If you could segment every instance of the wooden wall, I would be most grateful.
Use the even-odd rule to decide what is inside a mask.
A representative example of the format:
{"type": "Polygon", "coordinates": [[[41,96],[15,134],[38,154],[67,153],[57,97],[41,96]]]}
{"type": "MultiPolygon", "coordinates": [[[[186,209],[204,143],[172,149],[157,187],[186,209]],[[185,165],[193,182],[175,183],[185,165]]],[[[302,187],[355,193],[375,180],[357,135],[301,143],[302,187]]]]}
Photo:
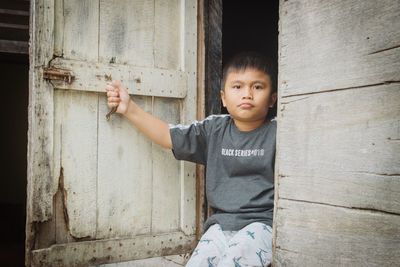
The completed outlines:
{"type": "Polygon", "coordinates": [[[332,1],[314,0],[306,1],[293,0],[280,2],[278,137],[277,145],[276,198],[274,229],[275,233],[274,248],[274,266],[397,266],[400,261],[400,17],[400,2],[395,0],[373,1],[332,1]]]}

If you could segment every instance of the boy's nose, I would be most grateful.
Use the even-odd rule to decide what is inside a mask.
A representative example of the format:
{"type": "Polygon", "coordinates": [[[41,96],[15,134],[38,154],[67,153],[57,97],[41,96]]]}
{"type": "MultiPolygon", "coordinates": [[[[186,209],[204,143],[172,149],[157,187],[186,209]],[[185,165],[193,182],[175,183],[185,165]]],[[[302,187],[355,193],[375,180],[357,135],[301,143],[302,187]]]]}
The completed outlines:
{"type": "Polygon", "coordinates": [[[243,91],[244,91],[243,94],[243,99],[253,99],[252,95],[252,91],[250,87],[245,87],[243,91]]]}

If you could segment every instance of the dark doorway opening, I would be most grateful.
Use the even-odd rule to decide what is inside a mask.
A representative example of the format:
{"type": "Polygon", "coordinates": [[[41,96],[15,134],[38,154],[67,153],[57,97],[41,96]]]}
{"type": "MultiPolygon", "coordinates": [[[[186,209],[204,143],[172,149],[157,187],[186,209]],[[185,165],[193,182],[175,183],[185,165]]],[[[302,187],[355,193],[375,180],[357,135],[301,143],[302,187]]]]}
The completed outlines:
{"type": "Polygon", "coordinates": [[[0,105],[2,126],[1,131],[2,173],[0,181],[0,208],[3,214],[0,224],[0,266],[24,266],[25,246],[26,197],[27,175],[27,146],[29,85],[28,81],[29,63],[28,49],[29,33],[29,10],[30,0],[7,0],[0,3],[0,69],[2,85],[2,104],[0,105]]]}
{"type": "MultiPolygon", "coordinates": [[[[279,0],[270,0],[266,1],[258,0],[243,1],[237,0],[223,0],[222,32],[222,65],[229,61],[230,58],[236,54],[243,51],[255,51],[269,57],[277,66],[278,54],[278,30],[279,4],[279,0]]],[[[276,104],[269,116],[276,117],[276,104]]],[[[222,113],[226,113],[226,110],[222,108],[222,113]]]]}

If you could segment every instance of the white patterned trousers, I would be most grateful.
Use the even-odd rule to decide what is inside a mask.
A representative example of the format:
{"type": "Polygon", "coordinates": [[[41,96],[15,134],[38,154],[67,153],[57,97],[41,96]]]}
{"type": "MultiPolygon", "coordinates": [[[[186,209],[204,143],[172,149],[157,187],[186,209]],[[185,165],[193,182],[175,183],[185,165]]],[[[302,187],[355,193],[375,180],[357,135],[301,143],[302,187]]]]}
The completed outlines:
{"type": "Polygon", "coordinates": [[[256,222],[250,224],[238,231],[222,231],[220,225],[217,224],[213,225],[204,233],[185,267],[240,267],[264,267],[270,264],[272,256],[272,228],[265,224],[256,222]]]}

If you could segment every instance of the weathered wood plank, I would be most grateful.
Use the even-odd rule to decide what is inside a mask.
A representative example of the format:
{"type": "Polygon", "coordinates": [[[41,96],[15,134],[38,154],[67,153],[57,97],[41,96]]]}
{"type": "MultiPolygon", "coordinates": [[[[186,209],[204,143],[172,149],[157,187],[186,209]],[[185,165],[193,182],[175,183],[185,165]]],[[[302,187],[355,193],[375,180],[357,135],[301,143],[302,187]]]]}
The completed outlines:
{"type": "Polygon", "coordinates": [[[153,45],[154,39],[154,0],[100,0],[100,13],[99,62],[106,63],[112,62],[120,64],[128,64],[136,66],[154,67],[153,45]]]}
{"type": "Polygon", "coordinates": [[[55,107],[57,116],[56,119],[61,123],[60,127],[61,153],[60,164],[62,169],[59,174],[62,181],[61,195],[63,196],[63,209],[66,216],[66,222],[69,232],[74,238],[95,237],[96,228],[97,168],[97,140],[98,94],[87,92],[57,91],[56,98],[56,103],[61,104],[55,107]]]}
{"type": "Polygon", "coordinates": [[[280,143],[278,152],[279,168],[278,172],[280,180],[279,196],[284,198],[305,200],[347,206],[381,210],[400,214],[400,104],[400,85],[392,84],[351,90],[333,92],[281,100],[281,119],[278,127],[280,143]]]}
{"type": "Polygon", "coordinates": [[[54,38],[53,34],[54,28],[54,2],[50,0],[32,0],[30,8],[30,35],[31,37],[29,50],[29,54],[32,55],[30,59],[30,65],[33,67],[46,66],[53,56],[54,44],[54,38]]]}
{"type": "Polygon", "coordinates": [[[157,257],[151,258],[125,262],[102,265],[98,266],[99,267],[161,267],[159,266],[166,267],[179,267],[184,266],[186,262],[184,259],[185,259],[185,255],[173,255],[175,256],[157,257]]]}
{"type": "MultiPolygon", "coordinates": [[[[96,239],[106,238],[129,237],[140,234],[150,234],[151,221],[152,171],[151,142],[141,134],[124,118],[118,115],[112,116],[110,121],[106,121],[105,115],[109,110],[106,104],[106,96],[100,98],[99,106],[99,116],[98,169],[98,187],[97,200],[98,214],[96,239]]],[[[151,111],[151,101],[149,98],[135,97],[135,101],[147,111],[151,111]]]]}
{"type": "Polygon", "coordinates": [[[182,49],[188,49],[181,40],[183,37],[183,23],[180,21],[184,19],[184,14],[182,9],[183,1],[179,0],[171,0],[167,1],[161,0],[155,0],[155,15],[154,54],[155,66],[160,68],[173,69],[180,69],[183,53],[181,53],[182,49]]]}
{"type": "MultiPolygon", "coordinates": [[[[153,143],[152,154],[153,184],[152,193],[153,191],[152,209],[152,234],[161,233],[179,229],[180,222],[181,196],[181,164],[173,156],[172,151],[164,149],[153,143]]],[[[153,114],[168,123],[177,124],[180,122],[180,110],[181,102],[171,99],[154,98],[153,105],[153,114]]]]}
{"type": "MultiPolygon", "coordinates": [[[[185,71],[187,76],[187,86],[188,90],[187,95],[183,102],[181,116],[181,123],[185,124],[193,122],[197,117],[197,51],[197,25],[196,21],[197,15],[197,0],[187,0],[183,3],[184,15],[184,53],[184,59],[183,71],[185,71]]],[[[180,222],[182,231],[188,235],[193,235],[196,231],[196,169],[195,164],[188,162],[181,162],[181,209],[180,222]]]]}
{"type": "Polygon", "coordinates": [[[68,71],[75,77],[71,79],[71,83],[61,80],[53,80],[52,83],[59,89],[87,91],[100,92],[105,93],[105,84],[114,79],[120,79],[129,90],[130,94],[178,98],[183,98],[187,95],[188,87],[188,76],[182,71],[170,70],[154,68],[146,68],[129,65],[93,63],[84,61],[70,60],[66,60],[59,58],[55,58],[51,63],[51,67],[60,68],[68,71]]]}
{"type": "Polygon", "coordinates": [[[400,19],[400,2],[392,0],[374,1],[326,1],[320,0],[304,1],[297,0],[293,1],[281,1],[280,12],[280,32],[279,36],[281,45],[280,52],[280,88],[282,97],[343,88],[356,87],[400,80],[400,19]]]}
{"type": "Polygon", "coordinates": [[[222,73],[222,14],[223,10],[222,5],[222,0],[203,0],[207,11],[205,21],[206,34],[205,39],[206,46],[205,59],[206,69],[207,71],[205,81],[205,87],[206,115],[216,114],[220,114],[221,111],[220,96],[222,73]]]}
{"type": "Polygon", "coordinates": [[[4,40],[0,40],[0,52],[10,53],[23,54],[28,54],[29,51],[28,46],[28,42],[22,41],[4,40]]]}
{"type": "MultiPolygon", "coordinates": [[[[205,74],[206,76],[205,57],[206,50],[205,43],[205,18],[206,10],[204,4],[204,0],[198,0],[198,16],[197,51],[197,102],[196,100],[197,112],[196,119],[200,121],[205,118],[205,109],[206,111],[205,102],[205,74]]],[[[197,165],[196,168],[196,235],[199,240],[203,232],[204,223],[206,219],[207,203],[205,192],[205,168],[201,165],[197,165]]]]}
{"type": "Polygon", "coordinates": [[[54,0],[54,13],[55,17],[54,22],[54,55],[61,57],[63,56],[64,30],[64,0],[54,0]]]}
{"type": "Polygon", "coordinates": [[[189,236],[185,235],[180,232],[168,233],[170,234],[151,236],[144,235],[126,239],[114,239],[91,241],[79,242],[55,245],[49,248],[32,251],[33,262],[33,266],[38,266],[43,267],[48,266],[55,267],[74,266],[78,267],[92,265],[97,265],[105,263],[119,262],[153,257],[158,256],[173,255],[179,253],[185,253],[191,251],[195,244],[195,236],[189,236]]]}
{"type": "Polygon", "coordinates": [[[400,216],[362,210],[299,202],[280,199],[278,208],[279,212],[276,217],[276,226],[279,230],[276,237],[275,266],[396,266],[400,261],[399,247],[400,243],[400,216]],[[280,231],[281,227],[285,231],[280,231]]]}
{"type": "MultiPolygon", "coordinates": [[[[53,152],[53,136],[52,136],[54,120],[53,113],[53,89],[51,85],[43,80],[39,66],[45,66],[52,56],[53,44],[53,38],[52,34],[54,24],[53,1],[45,0],[37,0],[31,1],[30,16],[30,28],[31,44],[29,48],[30,56],[29,84],[28,133],[27,170],[27,219],[25,251],[25,261],[27,265],[30,263],[30,251],[34,246],[37,233],[37,227],[39,223],[50,219],[53,214],[53,195],[56,191],[57,187],[53,182],[53,164],[52,160],[53,152]]],[[[53,239],[54,233],[49,233],[49,239],[53,239]]]]}
{"type": "MultiPolygon", "coordinates": [[[[98,58],[99,42],[98,43],[99,35],[98,37],[99,29],[99,0],[89,0],[85,1],[77,0],[70,0],[66,1],[63,1],[63,16],[58,16],[55,18],[63,20],[59,23],[57,21],[56,25],[63,24],[64,29],[63,34],[63,54],[64,58],[72,59],[87,60],[94,62],[97,62],[98,58]]],[[[54,47],[59,48],[61,44],[58,44],[54,47]]],[[[56,41],[61,41],[61,38],[57,38],[56,41]]],[[[58,11],[56,15],[61,15],[58,11]]]]}

